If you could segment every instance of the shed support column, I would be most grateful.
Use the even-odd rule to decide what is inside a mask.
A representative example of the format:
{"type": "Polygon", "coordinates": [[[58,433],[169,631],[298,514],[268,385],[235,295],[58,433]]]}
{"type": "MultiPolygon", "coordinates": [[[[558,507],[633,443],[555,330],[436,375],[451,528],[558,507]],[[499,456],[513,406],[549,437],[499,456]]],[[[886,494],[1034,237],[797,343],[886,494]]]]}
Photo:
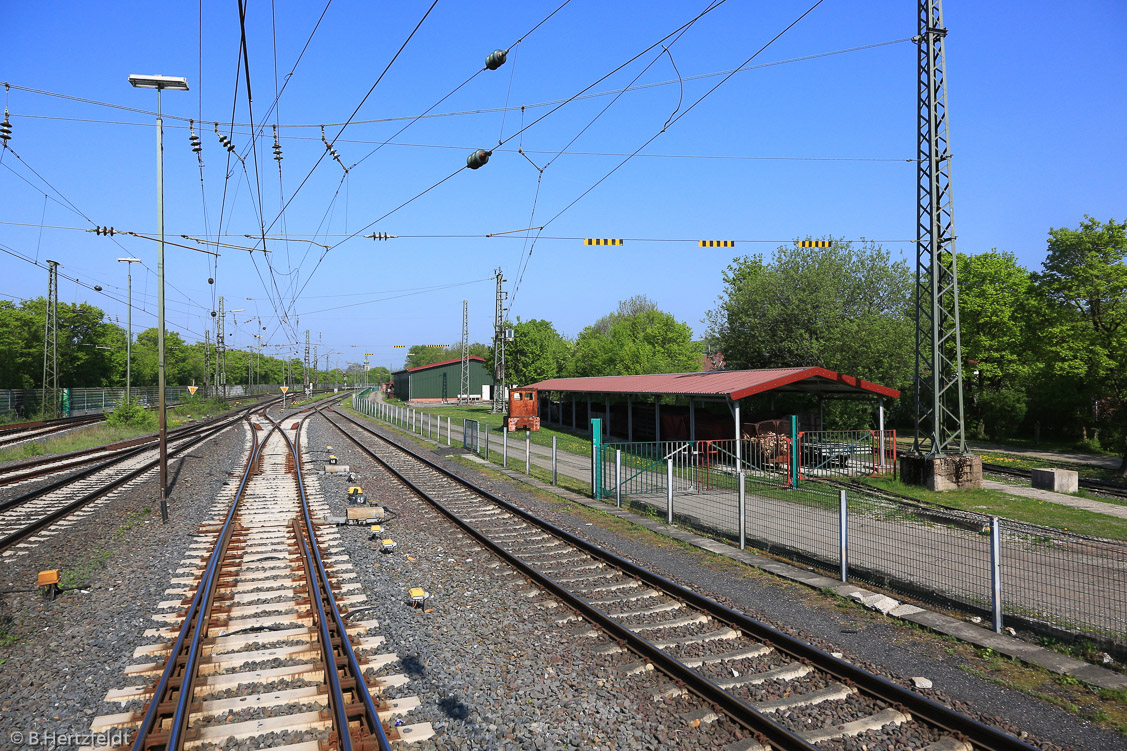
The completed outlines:
{"type": "Polygon", "coordinates": [[[819,431],[824,431],[824,399],[823,395],[818,395],[819,422],[818,427],[819,431]]]}
{"type": "Polygon", "coordinates": [[[587,417],[588,425],[587,427],[588,431],[593,433],[592,424],[593,426],[592,420],[591,399],[589,394],[587,400],[587,417]]]}
{"type": "Polygon", "coordinates": [[[654,396],[655,418],[655,441],[660,442],[661,440],[661,419],[660,396],[654,396]]]}
{"type": "Polygon", "coordinates": [[[609,395],[608,393],[604,398],[606,417],[605,426],[606,424],[605,433],[608,438],[612,435],[612,430],[609,395]]]}
{"type": "Polygon", "coordinates": [[[883,470],[885,465],[886,455],[884,425],[884,397],[878,397],[878,418],[879,452],[879,471],[883,470]]]}
{"type": "Polygon", "coordinates": [[[574,431],[576,428],[577,414],[576,410],[575,395],[573,392],[571,395],[571,417],[572,421],[571,426],[574,431]]]}
{"type": "Polygon", "coordinates": [[[633,442],[633,426],[632,403],[632,396],[627,396],[627,438],[628,442],[633,442]]]}
{"type": "Polygon", "coordinates": [[[689,398],[690,436],[690,441],[695,443],[695,400],[691,397],[689,398]]]}
{"type": "Polygon", "coordinates": [[[736,472],[742,471],[741,452],[741,429],[740,406],[738,401],[728,403],[734,419],[735,439],[735,453],[736,472]]]}

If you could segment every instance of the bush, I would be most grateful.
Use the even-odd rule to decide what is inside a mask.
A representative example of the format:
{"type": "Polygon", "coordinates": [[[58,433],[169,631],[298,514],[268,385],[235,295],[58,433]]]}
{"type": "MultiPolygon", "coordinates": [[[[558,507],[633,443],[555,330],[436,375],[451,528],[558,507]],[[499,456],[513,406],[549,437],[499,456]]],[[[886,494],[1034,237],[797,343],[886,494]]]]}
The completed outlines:
{"type": "Polygon", "coordinates": [[[120,403],[112,412],[107,415],[107,423],[114,427],[127,427],[150,431],[157,429],[158,425],[157,415],[143,407],[135,400],[120,403]]]}

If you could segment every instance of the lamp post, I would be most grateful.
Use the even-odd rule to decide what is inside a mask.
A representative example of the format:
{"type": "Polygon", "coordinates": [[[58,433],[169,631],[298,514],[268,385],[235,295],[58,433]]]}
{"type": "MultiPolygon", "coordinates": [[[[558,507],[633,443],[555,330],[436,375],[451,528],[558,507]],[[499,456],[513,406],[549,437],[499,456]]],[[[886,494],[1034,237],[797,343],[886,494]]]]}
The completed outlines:
{"type": "Polygon", "coordinates": [[[140,259],[130,257],[128,258],[118,258],[117,262],[127,262],[127,326],[128,330],[127,349],[127,372],[125,398],[127,405],[131,400],[131,344],[132,338],[131,315],[132,308],[131,299],[131,265],[134,263],[141,263],[140,259]]]}
{"type": "Polygon", "coordinates": [[[156,75],[141,75],[131,74],[128,78],[130,84],[136,88],[156,89],[158,106],[157,117],[157,191],[159,244],[157,270],[158,280],[158,393],[160,492],[160,508],[163,524],[168,522],[167,496],[167,448],[165,333],[164,264],[163,154],[161,104],[161,93],[164,89],[188,91],[187,78],[156,75]]]}

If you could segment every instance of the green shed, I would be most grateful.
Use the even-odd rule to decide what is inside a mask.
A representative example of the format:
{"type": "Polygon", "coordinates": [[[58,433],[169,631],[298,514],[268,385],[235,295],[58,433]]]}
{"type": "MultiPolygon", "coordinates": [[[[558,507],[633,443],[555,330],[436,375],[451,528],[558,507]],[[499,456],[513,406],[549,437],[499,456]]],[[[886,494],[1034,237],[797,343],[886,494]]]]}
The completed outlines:
{"type": "MultiPolygon", "coordinates": [[[[461,382],[461,358],[445,361],[397,371],[393,373],[394,393],[397,398],[407,401],[432,401],[436,402],[457,401],[461,382]]],[[[492,375],[486,370],[484,358],[472,355],[469,359],[469,390],[468,395],[471,400],[483,400],[487,401],[491,399],[492,375]]]]}

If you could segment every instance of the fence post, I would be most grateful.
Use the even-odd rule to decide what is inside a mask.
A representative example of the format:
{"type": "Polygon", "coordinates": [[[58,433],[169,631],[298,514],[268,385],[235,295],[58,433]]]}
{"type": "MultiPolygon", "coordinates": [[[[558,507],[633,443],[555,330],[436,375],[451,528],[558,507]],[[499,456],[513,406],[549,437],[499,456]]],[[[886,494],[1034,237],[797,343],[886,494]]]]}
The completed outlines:
{"type": "Polygon", "coordinates": [[[615,479],[616,505],[619,509],[622,507],[621,483],[621,471],[622,467],[621,462],[621,450],[617,448],[615,450],[615,479]]]}
{"type": "Polygon", "coordinates": [[[600,500],[603,486],[602,477],[602,422],[601,418],[594,418],[590,420],[591,424],[592,438],[592,483],[594,491],[593,497],[600,500]]]}
{"type": "Polygon", "coordinates": [[[790,419],[791,447],[791,486],[794,490],[798,488],[799,474],[799,452],[798,439],[797,416],[792,414],[790,419]]]}
{"type": "Polygon", "coordinates": [[[1002,633],[1002,604],[1000,566],[1000,528],[999,517],[991,517],[991,533],[990,556],[992,592],[992,625],[994,633],[1002,633]]]}
{"type": "Polygon", "coordinates": [[[674,474],[672,457],[666,460],[667,464],[667,523],[672,526],[673,523],[673,482],[674,474]]]}
{"type": "Polygon", "coordinates": [[[839,548],[840,570],[840,579],[843,583],[847,582],[848,576],[848,521],[847,498],[846,490],[843,489],[839,491],[839,548]]]}
{"type": "Polygon", "coordinates": [[[557,437],[553,435],[552,440],[552,485],[554,486],[558,484],[558,474],[557,451],[557,437]]]}
{"type": "Polygon", "coordinates": [[[742,550],[746,549],[746,472],[741,470],[738,475],[739,479],[738,494],[738,512],[739,534],[739,548],[742,550]]]}
{"type": "Polygon", "coordinates": [[[525,444],[526,471],[526,475],[531,476],[530,445],[530,431],[526,429],[525,444]]]}
{"type": "Polygon", "coordinates": [[[502,437],[503,445],[503,462],[502,464],[503,468],[507,468],[507,441],[508,431],[507,426],[503,426],[503,439],[502,437]]]}
{"type": "Polygon", "coordinates": [[[488,462],[490,455],[489,447],[490,437],[490,429],[487,424],[485,427],[485,438],[484,453],[484,457],[488,462]]]}

